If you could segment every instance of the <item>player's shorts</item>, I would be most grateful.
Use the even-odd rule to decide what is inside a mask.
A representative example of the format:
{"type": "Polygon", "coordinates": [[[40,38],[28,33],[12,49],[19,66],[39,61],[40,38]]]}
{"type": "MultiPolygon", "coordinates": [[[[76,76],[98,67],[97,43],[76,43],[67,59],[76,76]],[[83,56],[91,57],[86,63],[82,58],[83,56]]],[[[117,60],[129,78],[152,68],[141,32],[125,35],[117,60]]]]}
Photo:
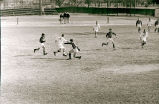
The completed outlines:
{"type": "Polygon", "coordinates": [[[45,47],[44,43],[41,43],[41,47],[44,48],[45,47]]]}
{"type": "Polygon", "coordinates": [[[64,44],[58,44],[58,48],[60,49],[64,49],[66,48],[62,45],[64,44]]]}
{"type": "Polygon", "coordinates": [[[79,52],[77,48],[70,50],[69,53],[78,53],[79,52]]]}
{"type": "Polygon", "coordinates": [[[111,41],[111,42],[115,43],[114,42],[113,38],[107,38],[107,42],[111,41]]]}
{"type": "Polygon", "coordinates": [[[137,24],[137,27],[140,28],[142,27],[141,24],[137,24]]]}

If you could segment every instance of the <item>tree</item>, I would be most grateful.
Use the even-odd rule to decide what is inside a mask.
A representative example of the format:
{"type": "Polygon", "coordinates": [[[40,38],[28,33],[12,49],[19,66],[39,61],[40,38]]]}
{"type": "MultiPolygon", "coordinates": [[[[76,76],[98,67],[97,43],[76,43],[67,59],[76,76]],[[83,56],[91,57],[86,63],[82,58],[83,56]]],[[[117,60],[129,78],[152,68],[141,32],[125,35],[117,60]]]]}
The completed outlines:
{"type": "Polygon", "coordinates": [[[85,2],[88,6],[88,9],[89,7],[92,2],[92,0],[85,0],[85,2]]]}
{"type": "Polygon", "coordinates": [[[61,7],[65,0],[56,0],[56,6],[57,4],[60,8],[61,7]]]}

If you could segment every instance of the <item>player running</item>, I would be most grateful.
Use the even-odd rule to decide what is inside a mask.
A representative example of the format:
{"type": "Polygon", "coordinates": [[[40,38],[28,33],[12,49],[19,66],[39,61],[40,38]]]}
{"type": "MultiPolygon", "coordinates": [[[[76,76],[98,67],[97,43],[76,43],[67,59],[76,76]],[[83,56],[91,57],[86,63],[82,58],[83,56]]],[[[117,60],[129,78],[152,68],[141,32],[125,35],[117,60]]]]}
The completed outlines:
{"type": "Polygon", "coordinates": [[[95,38],[97,38],[97,32],[98,32],[100,28],[100,24],[99,26],[98,21],[96,21],[96,24],[93,29],[95,33],[95,38]]]}
{"type": "Polygon", "coordinates": [[[155,32],[159,32],[159,19],[155,21],[155,32]]]}
{"type": "Polygon", "coordinates": [[[64,46],[64,43],[67,42],[69,42],[64,38],[64,34],[62,34],[60,38],[59,36],[55,41],[55,43],[57,43],[59,49],[58,50],[54,52],[55,57],[57,53],[62,51],[63,52],[63,56],[67,56],[66,49],[64,46]]]}
{"type": "Polygon", "coordinates": [[[140,33],[141,32],[142,22],[139,17],[138,20],[136,22],[136,26],[138,29],[138,33],[140,33]]]}
{"type": "Polygon", "coordinates": [[[142,32],[140,36],[141,43],[142,49],[143,47],[146,43],[147,41],[148,33],[144,28],[143,34],[142,32]]]}
{"type": "Polygon", "coordinates": [[[108,45],[109,42],[112,42],[113,46],[113,49],[115,49],[115,44],[113,39],[113,35],[115,35],[116,38],[116,34],[114,32],[113,33],[111,28],[110,28],[108,33],[106,34],[107,42],[106,43],[102,43],[102,48],[104,45],[108,45]]]}
{"type": "Polygon", "coordinates": [[[152,24],[151,18],[149,18],[149,20],[147,24],[148,28],[148,32],[150,32],[150,31],[152,24]]]}
{"type": "MultiPolygon", "coordinates": [[[[45,38],[45,34],[43,32],[42,34],[39,41],[41,44],[42,49],[43,47],[43,55],[47,55],[46,50],[45,52],[45,47],[44,43],[46,42],[45,38]]],[[[37,51],[39,51],[40,47],[39,47],[35,49],[34,48],[34,53],[37,51]]]]}
{"type": "Polygon", "coordinates": [[[76,58],[81,59],[81,56],[76,56],[76,55],[80,50],[77,45],[73,42],[73,39],[70,39],[70,42],[69,42],[63,44],[68,44],[72,45],[72,48],[69,52],[69,56],[68,60],[72,59],[71,58],[71,53],[73,53],[73,57],[76,58]]]}

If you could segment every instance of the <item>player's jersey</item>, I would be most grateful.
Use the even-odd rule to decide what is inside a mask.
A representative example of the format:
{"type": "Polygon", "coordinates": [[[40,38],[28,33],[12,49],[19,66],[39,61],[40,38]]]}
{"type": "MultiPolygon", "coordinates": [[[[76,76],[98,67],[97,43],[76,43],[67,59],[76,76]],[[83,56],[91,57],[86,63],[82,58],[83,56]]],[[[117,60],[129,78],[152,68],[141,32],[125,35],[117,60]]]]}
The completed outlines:
{"type": "Polygon", "coordinates": [[[77,48],[76,44],[73,42],[69,42],[64,44],[68,44],[72,45],[72,48],[75,49],[77,48]]]}
{"type": "Polygon", "coordinates": [[[144,32],[146,33],[141,33],[141,36],[140,37],[142,41],[146,41],[148,36],[148,32],[144,32]]]}
{"type": "Polygon", "coordinates": [[[46,42],[45,41],[45,37],[40,37],[40,38],[39,42],[42,43],[46,42]]]}
{"type": "Polygon", "coordinates": [[[136,26],[141,25],[142,27],[142,21],[141,20],[137,20],[136,22],[136,26]]]}
{"type": "Polygon", "coordinates": [[[114,32],[108,32],[106,35],[107,38],[112,38],[113,35],[117,36],[116,35],[114,32]]]}
{"type": "Polygon", "coordinates": [[[63,44],[68,41],[63,37],[58,37],[58,39],[54,42],[57,42],[59,48],[64,48],[63,44]]]}
{"type": "Polygon", "coordinates": [[[98,32],[100,28],[100,25],[98,23],[95,27],[94,25],[94,31],[98,32]]]}

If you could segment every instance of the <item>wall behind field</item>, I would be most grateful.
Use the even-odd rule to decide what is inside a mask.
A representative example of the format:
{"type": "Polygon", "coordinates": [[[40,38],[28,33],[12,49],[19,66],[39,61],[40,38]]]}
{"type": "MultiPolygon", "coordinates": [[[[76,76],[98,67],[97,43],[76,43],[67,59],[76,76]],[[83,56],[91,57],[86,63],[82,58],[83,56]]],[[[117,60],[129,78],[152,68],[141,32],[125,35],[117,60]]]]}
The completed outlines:
{"type": "Polygon", "coordinates": [[[96,14],[100,14],[115,15],[121,15],[119,14],[132,15],[136,14],[145,15],[154,16],[155,14],[155,9],[147,9],[131,8],[95,8],[79,7],[64,7],[62,8],[56,8],[57,12],[62,12],[60,13],[64,12],[77,13],[87,13],[96,14]]]}
{"type": "MultiPolygon", "coordinates": [[[[97,8],[93,7],[89,8],[85,7],[63,7],[61,8],[45,8],[44,11],[45,9],[45,14],[48,15],[52,15],[65,12],[76,13],[84,13],[97,14],[114,15],[135,15],[137,14],[142,15],[155,16],[155,9],[150,9],[128,8],[97,8]]],[[[40,15],[40,11],[39,9],[29,8],[21,8],[19,9],[9,9],[1,10],[1,15],[4,16],[9,16],[26,15],[40,15]]]]}

